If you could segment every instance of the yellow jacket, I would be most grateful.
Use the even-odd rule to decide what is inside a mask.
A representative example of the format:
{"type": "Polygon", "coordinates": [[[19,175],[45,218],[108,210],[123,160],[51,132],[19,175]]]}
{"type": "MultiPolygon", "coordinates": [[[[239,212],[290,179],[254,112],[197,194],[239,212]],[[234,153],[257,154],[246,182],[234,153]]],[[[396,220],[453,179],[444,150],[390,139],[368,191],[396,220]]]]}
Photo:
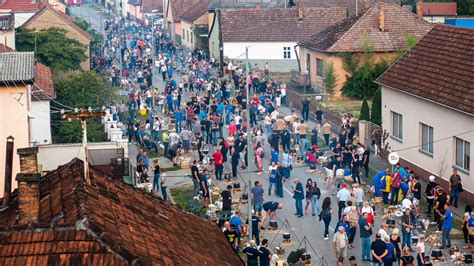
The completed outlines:
{"type": "Polygon", "coordinates": [[[386,179],[386,184],[385,189],[380,190],[383,192],[390,192],[391,188],[391,182],[392,184],[391,176],[389,175],[384,175],[386,176],[382,177],[386,179]]]}

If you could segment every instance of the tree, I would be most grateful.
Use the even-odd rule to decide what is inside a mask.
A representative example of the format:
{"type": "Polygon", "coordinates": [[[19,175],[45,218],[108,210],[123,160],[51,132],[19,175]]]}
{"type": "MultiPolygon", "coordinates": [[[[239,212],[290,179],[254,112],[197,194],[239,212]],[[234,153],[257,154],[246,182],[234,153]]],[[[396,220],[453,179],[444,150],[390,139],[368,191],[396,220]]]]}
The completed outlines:
{"type": "Polygon", "coordinates": [[[381,97],[381,88],[379,87],[375,92],[372,100],[371,119],[372,122],[378,125],[381,125],[382,120],[381,117],[382,108],[381,97]]]}
{"type": "Polygon", "coordinates": [[[16,47],[18,51],[35,51],[38,61],[50,67],[54,71],[76,70],[80,69],[80,63],[88,57],[85,54],[87,47],[76,40],[66,37],[67,30],[56,28],[50,28],[37,31],[30,29],[23,29],[19,28],[16,33],[16,47]]]}
{"type": "Polygon", "coordinates": [[[90,28],[90,24],[85,20],[79,17],[77,17],[74,19],[74,23],[78,26],[83,30],[87,32],[88,32],[90,28]]]}
{"type": "Polygon", "coordinates": [[[323,84],[325,92],[330,95],[333,95],[334,91],[335,86],[336,88],[337,83],[337,79],[335,75],[334,68],[334,66],[332,62],[327,62],[329,63],[325,63],[324,68],[324,72],[323,70],[324,75],[323,80],[323,84]]]}
{"type": "MultiPolygon", "coordinates": [[[[62,143],[78,143],[82,142],[82,131],[81,122],[78,120],[73,120],[73,121],[61,123],[58,127],[58,135],[56,136],[57,142],[62,143]]],[[[87,140],[90,142],[98,142],[106,140],[106,134],[101,123],[99,119],[89,119],[87,122],[87,140]]]]}
{"type": "Polygon", "coordinates": [[[415,46],[418,41],[418,38],[410,33],[404,33],[404,46],[401,50],[397,52],[393,60],[393,62],[395,62],[399,60],[402,57],[414,46],[415,46]]]}
{"type": "Polygon", "coordinates": [[[351,75],[353,75],[357,70],[359,66],[360,60],[360,58],[352,53],[347,52],[343,52],[338,54],[338,56],[342,59],[343,63],[343,69],[351,75]]]}
{"type": "MultiPolygon", "coordinates": [[[[113,98],[114,94],[113,88],[101,77],[94,72],[88,70],[87,72],[71,73],[64,78],[55,81],[54,83],[57,93],[57,101],[69,106],[76,108],[86,108],[90,107],[95,108],[100,108],[113,98]]],[[[55,106],[59,108],[64,108],[61,106],[55,106]]]]}
{"type": "Polygon", "coordinates": [[[361,108],[360,113],[359,120],[371,121],[370,120],[370,111],[366,96],[364,97],[361,108]]]}

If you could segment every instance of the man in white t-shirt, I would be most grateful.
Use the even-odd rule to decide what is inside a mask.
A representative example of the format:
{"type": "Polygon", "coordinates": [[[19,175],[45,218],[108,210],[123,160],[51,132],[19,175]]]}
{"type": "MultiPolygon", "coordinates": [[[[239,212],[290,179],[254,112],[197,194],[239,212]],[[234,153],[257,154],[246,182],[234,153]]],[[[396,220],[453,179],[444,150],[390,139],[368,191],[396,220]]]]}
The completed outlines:
{"type": "Polygon", "coordinates": [[[405,198],[403,199],[401,205],[402,203],[402,210],[407,210],[405,209],[410,208],[411,210],[413,203],[412,205],[411,196],[410,194],[407,194],[405,198]]]}

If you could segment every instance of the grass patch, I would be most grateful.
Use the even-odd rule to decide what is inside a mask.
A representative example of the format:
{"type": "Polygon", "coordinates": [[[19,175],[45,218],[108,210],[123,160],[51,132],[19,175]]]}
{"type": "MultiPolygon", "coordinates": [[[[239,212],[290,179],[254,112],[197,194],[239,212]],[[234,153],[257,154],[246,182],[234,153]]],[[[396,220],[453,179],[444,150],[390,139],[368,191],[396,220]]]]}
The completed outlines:
{"type": "MultiPolygon", "coordinates": [[[[356,100],[343,97],[344,98],[336,99],[324,100],[321,105],[326,108],[330,109],[341,114],[345,113],[349,113],[353,114],[355,118],[358,118],[360,114],[360,109],[362,104],[362,100],[356,100]]],[[[369,100],[369,108],[371,104],[369,100]]]]}

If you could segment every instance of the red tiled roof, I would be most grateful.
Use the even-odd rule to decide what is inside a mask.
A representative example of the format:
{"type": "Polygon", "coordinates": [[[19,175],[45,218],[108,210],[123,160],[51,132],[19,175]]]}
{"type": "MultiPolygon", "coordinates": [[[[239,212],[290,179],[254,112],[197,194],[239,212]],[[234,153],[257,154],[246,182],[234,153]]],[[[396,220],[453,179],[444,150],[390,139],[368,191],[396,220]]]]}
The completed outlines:
{"type": "Polygon", "coordinates": [[[189,22],[193,22],[202,16],[207,13],[210,2],[210,0],[202,0],[200,2],[190,6],[183,12],[179,18],[179,20],[184,20],[189,22]]]}
{"type": "Polygon", "coordinates": [[[188,8],[197,4],[201,2],[201,0],[167,0],[171,3],[170,4],[172,10],[173,18],[175,21],[179,21],[181,16],[184,12],[188,10],[188,8]]]}
{"type": "Polygon", "coordinates": [[[55,98],[55,92],[52,77],[52,73],[49,67],[40,63],[36,63],[36,69],[35,84],[32,90],[32,100],[35,101],[46,100],[50,100],[51,98],[55,98]]]}
{"type": "Polygon", "coordinates": [[[291,8],[257,8],[235,9],[224,9],[220,11],[221,13],[219,21],[221,24],[222,33],[221,31],[223,41],[233,42],[262,41],[268,42],[273,41],[287,41],[296,42],[324,29],[343,19],[347,16],[346,8],[341,7],[327,8],[314,8],[302,7],[303,15],[302,20],[298,16],[298,7],[291,8]]]}
{"type": "Polygon", "coordinates": [[[92,167],[90,171],[91,186],[87,185],[83,177],[83,162],[74,158],[70,163],[64,165],[42,177],[39,184],[40,204],[38,223],[31,226],[36,230],[17,224],[17,214],[18,198],[15,190],[11,203],[6,210],[0,210],[0,265],[14,264],[18,261],[37,261],[32,265],[124,265],[244,265],[239,256],[233,251],[222,232],[215,224],[192,214],[181,210],[171,203],[163,201],[130,186],[119,180],[115,180],[92,167]]]}
{"type": "MultiPolygon", "coordinates": [[[[356,13],[356,0],[294,0],[294,3],[300,4],[306,7],[343,7],[347,8],[349,15],[354,16],[356,13]]],[[[363,10],[365,10],[369,7],[379,2],[390,3],[400,5],[402,0],[365,0],[361,1],[359,0],[358,3],[359,14],[361,14],[363,10]]]]}
{"type": "Polygon", "coordinates": [[[8,9],[14,11],[35,11],[39,9],[42,4],[41,1],[36,1],[36,4],[34,1],[30,0],[5,0],[5,1],[2,5],[0,2],[0,9],[8,9]]]}
{"type": "Polygon", "coordinates": [[[142,9],[142,13],[150,13],[154,10],[157,10],[158,13],[162,13],[163,11],[163,5],[162,1],[152,0],[142,0],[142,4],[141,5],[142,9]]]}
{"type": "Polygon", "coordinates": [[[423,15],[428,16],[432,15],[437,16],[456,16],[457,14],[457,3],[455,2],[434,2],[430,3],[426,2],[422,2],[421,5],[423,13],[423,15]]]}
{"type": "MultiPolygon", "coordinates": [[[[90,35],[77,25],[70,16],[57,10],[52,6],[48,4],[45,4],[41,9],[41,10],[37,12],[32,16],[20,27],[25,28],[26,28],[32,23],[42,14],[46,11],[49,10],[68,25],[70,26],[80,34],[84,36],[89,39],[91,39],[90,35]]],[[[53,23],[51,27],[55,27],[53,23]]]]}
{"type": "Polygon", "coordinates": [[[434,102],[474,115],[474,29],[450,26],[438,24],[404,56],[397,62],[392,65],[387,71],[375,81],[384,86],[398,90],[434,102]]]}
{"type": "Polygon", "coordinates": [[[310,49],[319,50],[327,52],[363,52],[366,40],[372,45],[374,52],[390,52],[403,49],[405,45],[405,35],[408,33],[420,39],[434,26],[423,19],[418,17],[403,7],[394,4],[378,3],[365,11],[362,15],[357,18],[348,18],[341,22],[329,27],[325,30],[299,43],[301,45],[310,49]],[[379,30],[380,23],[379,10],[383,7],[384,12],[385,30],[379,30]]]}

